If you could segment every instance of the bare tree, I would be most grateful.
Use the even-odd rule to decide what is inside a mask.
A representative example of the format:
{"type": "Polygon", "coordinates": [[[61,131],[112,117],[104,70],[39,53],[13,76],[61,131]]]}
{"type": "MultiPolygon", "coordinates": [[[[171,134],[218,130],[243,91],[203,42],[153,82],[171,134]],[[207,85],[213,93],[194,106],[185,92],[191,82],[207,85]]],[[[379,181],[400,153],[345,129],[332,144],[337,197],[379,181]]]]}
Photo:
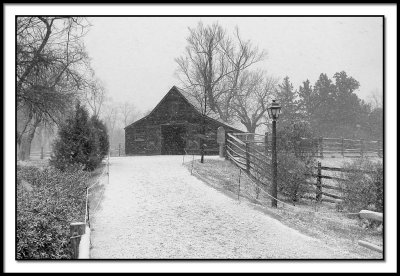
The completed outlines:
{"type": "Polygon", "coordinates": [[[127,102],[123,102],[125,103],[119,105],[120,115],[121,113],[122,117],[123,127],[126,127],[138,117],[138,113],[135,106],[131,103],[127,102]]]}
{"type": "Polygon", "coordinates": [[[98,117],[101,111],[101,109],[106,98],[106,90],[100,79],[94,78],[94,80],[89,83],[85,92],[85,101],[89,107],[92,112],[94,116],[98,117]]]}
{"type": "Polygon", "coordinates": [[[17,39],[16,55],[17,77],[16,88],[17,110],[17,132],[17,142],[21,145],[20,156],[21,161],[29,158],[31,143],[37,126],[43,121],[57,123],[62,119],[76,97],[77,93],[86,83],[85,73],[88,66],[88,58],[81,39],[85,34],[89,25],[84,18],[64,17],[17,17],[16,35],[17,39]]]}
{"type": "Polygon", "coordinates": [[[263,120],[267,111],[268,103],[273,96],[278,80],[279,79],[267,75],[264,71],[254,72],[244,71],[237,83],[238,91],[237,95],[234,98],[232,106],[235,116],[246,128],[248,132],[254,133],[257,127],[265,123],[263,120]]]}
{"type": "Polygon", "coordinates": [[[371,104],[373,108],[382,108],[383,106],[383,97],[382,93],[380,93],[378,89],[374,89],[376,90],[373,90],[372,95],[370,97],[369,101],[371,104]]]}
{"type": "Polygon", "coordinates": [[[215,92],[219,83],[223,80],[227,73],[225,56],[220,49],[220,42],[225,39],[225,31],[220,25],[216,24],[209,26],[205,26],[200,22],[196,28],[189,28],[189,35],[187,39],[188,44],[185,55],[175,59],[178,65],[178,76],[184,86],[183,88],[198,99],[199,103],[203,105],[205,97],[211,110],[216,111],[215,92]]]}
{"type": "MultiPolygon", "coordinates": [[[[188,44],[185,55],[175,59],[178,65],[178,77],[183,85],[184,89],[197,99],[201,107],[202,114],[205,115],[212,112],[225,122],[230,122],[232,118],[232,108],[231,104],[238,93],[238,81],[243,71],[253,64],[263,59],[265,55],[264,51],[259,52],[257,48],[252,46],[251,41],[243,41],[240,36],[238,28],[236,27],[234,40],[226,35],[226,31],[216,22],[210,26],[204,26],[200,21],[196,29],[189,28],[190,35],[187,39],[188,44]]],[[[201,155],[201,163],[203,163],[204,157],[204,143],[201,139],[200,145],[201,155]]],[[[205,119],[203,115],[202,134],[205,135],[205,119]]]]}
{"type": "Polygon", "coordinates": [[[192,94],[198,101],[202,108],[203,113],[208,113],[206,106],[208,105],[209,110],[219,115],[222,120],[227,121],[231,118],[231,104],[238,91],[237,85],[241,74],[250,66],[263,59],[265,55],[265,51],[260,51],[252,45],[250,41],[245,41],[240,37],[238,27],[236,29],[234,38],[230,38],[222,27],[216,23],[210,26],[205,26],[200,22],[195,29],[189,28],[190,35],[187,39],[188,44],[185,55],[175,59],[178,65],[178,77],[183,85],[183,89],[192,94]]]}
{"type": "Polygon", "coordinates": [[[149,109],[148,109],[144,111],[141,113],[142,117],[148,116],[152,111],[154,109],[151,108],[149,109]]]}
{"type": "Polygon", "coordinates": [[[110,147],[111,148],[115,146],[114,143],[114,134],[116,127],[117,129],[118,121],[119,109],[118,105],[113,102],[111,98],[108,98],[104,106],[102,114],[103,119],[107,127],[109,135],[110,147]]]}
{"type": "Polygon", "coordinates": [[[266,57],[266,51],[261,51],[248,40],[244,41],[240,36],[238,27],[236,27],[234,38],[229,37],[225,40],[221,42],[221,48],[226,58],[228,65],[228,73],[216,96],[219,110],[218,109],[219,114],[222,114],[221,118],[228,122],[228,118],[232,116],[232,104],[236,97],[238,95],[242,94],[240,90],[240,83],[250,79],[242,74],[248,75],[248,68],[254,64],[262,60],[266,57]]]}

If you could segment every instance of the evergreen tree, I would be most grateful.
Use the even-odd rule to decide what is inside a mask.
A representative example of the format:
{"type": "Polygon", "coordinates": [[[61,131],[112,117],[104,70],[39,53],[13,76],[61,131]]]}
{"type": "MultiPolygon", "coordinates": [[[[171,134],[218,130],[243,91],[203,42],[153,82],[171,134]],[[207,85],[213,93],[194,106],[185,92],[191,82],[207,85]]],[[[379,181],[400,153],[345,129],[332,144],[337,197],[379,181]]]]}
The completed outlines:
{"type": "Polygon", "coordinates": [[[298,93],[299,99],[298,106],[300,111],[308,122],[311,122],[311,117],[313,113],[314,109],[314,97],[312,87],[309,80],[307,78],[307,80],[303,82],[303,86],[300,86],[299,89],[298,93]]]}
{"type": "Polygon", "coordinates": [[[373,139],[383,140],[383,110],[381,107],[377,107],[373,109],[372,109],[370,113],[368,115],[367,124],[367,128],[368,128],[372,138],[373,139]]]}
{"type": "Polygon", "coordinates": [[[335,93],[336,95],[335,86],[330,78],[329,80],[327,75],[322,73],[319,78],[316,82],[313,89],[315,108],[312,115],[313,128],[321,135],[324,135],[332,129],[332,125],[336,122],[335,113],[334,108],[331,108],[335,106],[335,93]]]}
{"type": "Polygon", "coordinates": [[[277,95],[277,99],[280,104],[282,108],[282,112],[279,119],[280,125],[284,126],[285,124],[289,124],[297,120],[299,120],[299,116],[298,111],[299,111],[297,97],[297,91],[294,91],[292,83],[289,81],[289,77],[287,75],[283,80],[282,84],[278,84],[277,95]]]}
{"type": "Polygon", "coordinates": [[[94,128],[95,138],[98,142],[99,152],[99,158],[103,159],[108,153],[110,145],[109,144],[108,133],[106,125],[96,116],[92,116],[91,121],[92,125],[94,128]]]}
{"type": "Polygon", "coordinates": [[[352,77],[348,77],[346,72],[345,71],[341,71],[334,74],[335,84],[339,96],[343,96],[347,94],[348,95],[352,93],[359,88],[360,85],[359,82],[352,77]]]}
{"type": "Polygon", "coordinates": [[[352,77],[347,75],[345,71],[334,73],[334,82],[323,72],[312,88],[310,84],[309,80],[304,81],[298,92],[299,99],[298,104],[299,111],[310,124],[312,129],[316,135],[328,137],[344,137],[360,139],[380,139],[383,127],[382,109],[376,110],[359,98],[355,92],[360,86],[359,82],[352,77]]]}
{"type": "Polygon", "coordinates": [[[85,170],[92,170],[96,168],[107,153],[108,151],[108,140],[107,131],[103,123],[96,118],[89,119],[88,111],[77,102],[75,109],[75,113],[67,119],[65,123],[60,127],[58,139],[54,142],[53,154],[51,157],[50,164],[62,170],[66,169],[72,165],[82,165],[85,170]]]}
{"type": "Polygon", "coordinates": [[[365,112],[368,112],[362,106],[362,102],[354,92],[359,86],[359,82],[354,79],[354,78],[347,76],[346,72],[342,71],[334,74],[334,82],[325,74],[321,74],[314,87],[310,102],[311,102],[312,110],[310,118],[314,129],[322,136],[331,136],[338,137],[342,136],[347,137],[354,137],[356,129],[356,125],[365,125],[365,112]]]}
{"type": "Polygon", "coordinates": [[[367,116],[366,113],[369,113],[369,108],[362,103],[362,102],[354,92],[355,90],[359,88],[359,82],[353,78],[347,76],[346,72],[342,71],[334,74],[335,83],[336,91],[335,105],[333,108],[337,119],[337,123],[342,126],[343,132],[350,133],[354,131],[356,124],[365,125],[364,121],[367,116]]]}

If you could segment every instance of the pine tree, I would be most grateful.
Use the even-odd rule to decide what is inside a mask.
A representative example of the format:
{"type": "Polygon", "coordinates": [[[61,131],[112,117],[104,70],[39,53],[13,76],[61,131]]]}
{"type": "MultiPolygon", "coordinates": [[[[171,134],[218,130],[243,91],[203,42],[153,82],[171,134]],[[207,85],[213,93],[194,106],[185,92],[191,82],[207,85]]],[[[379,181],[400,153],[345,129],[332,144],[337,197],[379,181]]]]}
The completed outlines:
{"type": "Polygon", "coordinates": [[[351,137],[354,135],[355,127],[359,122],[361,117],[360,114],[365,113],[358,97],[354,92],[359,87],[359,83],[354,78],[347,76],[346,72],[342,71],[334,74],[335,83],[325,74],[321,74],[314,86],[311,99],[312,107],[311,121],[314,129],[322,136],[331,136],[338,137],[342,136],[347,137],[351,137]]]}
{"type": "Polygon", "coordinates": [[[282,84],[278,84],[277,95],[277,100],[281,105],[282,109],[282,113],[279,119],[281,127],[286,124],[290,124],[300,119],[298,112],[299,111],[297,97],[297,91],[294,91],[292,83],[289,81],[289,77],[287,75],[283,80],[282,84]]]}
{"type": "Polygon", "coordinates": [[[58,140],[55,141],[53,149],[53,154],[50,161],[50,164],[62,170],[64,170],[71,166],[80,165],[86,170],[92,170],[96,168],[107,153],[109,145],[108,140],[107,131],[103,123],[96,118],[89,119],[88,111],[77,102],[75,109],[75,113],[70,117],[66,121],[60,128],[58,140]]]}
{"type": "Polygon", "coordinates": [[[103,159],[108,153],[109,149],[109,144],[108,133],[106,125],[100,120],[99,120],[97,116],[92,116],[91,121],[92,126],[94,127],[96,138],[98,142],[99,154],[99,158],[103,159]]]}
{"type": "Polygon", "coordinates": [[[315,103],[314,102],[314,97],[312,87],[309,80],[307,78],[307,80],[303,82],[303,86],[300,86],[299,89],[298,93],[299,99],[298,106],[300,111],[304,117],[308,122],[311,122],[313,112],[315,103]]]}
{"type": "Polygon", "coordinates": [[[342,128],[345,127],[347,133],[354,131],[357,124],[364,125],[362,117],[367,117],[362,114],[370,112],[365,107],[362,102],[354,92],[355,90],[359,88],[360,83],[353,78],[348,76],[347,76],[346,72],[342,71],[334,74],[336,92],[335,107],[334,107],[337,120],[341,124],[342,128]]]}
{"type": "Polygon", "coordinates": [[[331,107],[335,107],[335,86],[326,74],[322,73],[319,78],[316,82],[313,89],[315,108],[312,116],[313,128],[317,130],[320,135],[326,135],[332,128],[332,124],[334,124],[336,120],[335,115],[335,110],[331,107]]]}

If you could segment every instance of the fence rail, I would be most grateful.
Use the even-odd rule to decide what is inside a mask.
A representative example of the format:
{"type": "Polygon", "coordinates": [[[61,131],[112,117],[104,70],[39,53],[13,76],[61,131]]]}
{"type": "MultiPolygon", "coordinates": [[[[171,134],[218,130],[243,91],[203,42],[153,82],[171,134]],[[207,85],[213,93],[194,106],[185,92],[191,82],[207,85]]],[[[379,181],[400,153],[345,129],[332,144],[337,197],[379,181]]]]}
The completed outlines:
{"type": "Polygon", "coordinates": [[[261,148],[246,140],[244,141],[237,137],[243,136],[250,135],[245,133],[235,134],[228,133],[226,137],[226,143],[225,147],[226,157],[232,161],[236,165],[247,173],[248,176],[261,182],[260,179],[261,178],[268,181],[270,174],[269,175],[271,160],[266,151],[265,154],[259,150],[261,148]]]}
{"type": "MultiPolygon", "coordinates": [[[[310,138],[306,138],[302,137],[297,143],[295,153],[297,154],[323,158],[327,155],[338,155],[344,157],[350,157],[354,158],[368,156],[374,156],[383,157],[383,145],[381,140],[372,140],[339,138],[324,137],[310,138]]],[[[233,136],[243,142],[256,145],[261,144],[265,144],[266,152],[270,152],[271,144],[271,135],[265,134],[265,135],[250,133],[233,133],[233,136]]],[[[278,141],[279,137],[277,137],[278,141]]]]}
{"type": "Polygon", "coordinates": [[[316,167],[313,168],[316,169],[317,173],[308,175],[316,178],[316,183],[312,183],[312,185],[316,185],[318,189],[316,191],[316,196],[317,200],[321,199],[322,195],[336,199],[342,200],[343,199],[342,195],[336,195],[328,193],[322,191],[322,188],[330,189],[331,190],[335,190],[343,193],[344,192],[348,191],[347,189],[327,184],[323,184],[323,179],[333,180],[338,181],[346,181],[346,179],[342,178],[323,174],[323,171],[327,171],[340,172],[345,174],[350,173],[363,173],[368,174],[375,173],[372,171],[352,169],[347,169],[335,167],[322,166],[320,161],[318,162],[316,167]]]}
{"type": "MultiPolygon", "coordinates": [[[[234,164],[241,168],[250,176],[256,178],[263,178],[263,182],[271,181],[271,158],[268,144],[261,145],[252,143],[251,139],[255,137],[263,137],[264,142],[268,140],[268,135],[252,135],[249,133],[229,133],[226,137],[226,141],[225,150],[227,158],[234,162],[234,164]]],[[[314,172],[306,175],[309,177],[308,181],[301,183],[303,184],[315,187],[315,198],[306,195],[305,198],[313,199],[317,201],[325,201],[333,203],[340,203],[343,199],[343,193],[348,191],[347,189],[333,184],[334,183],[324,183],[324,180],[333,181],[346,181],[345,178],[335,176],[324,173],[324,171],[331,172],[340,172],[344,174],[357,172],[367,174],[374,173],[370,171],[323,166],[318,162],[316,167],[312,168],[314,172]]],[[[334,141],[338,138],[321,138],[317,140],[327,140],[334,141]]],[[[321,144],[317,147],[323,150],[324,148],[321,144]]],[[[378,144],[380,141],[368,141],[378,144]]],[[[343,139],[343,140],[356,141],[360,140],[343,139]]],[[[320,153],[316,156],[320,157],[320,153]]]]}
{"type": "MultiPolygon", "coordinates": [[[[254,151],[255,143],[247,140],[249,136],[245,134],[226,134],[225,156],[240,169],[238,185],[238,199],[240,194],[240,176],[243,170],[245,174],[258,186],[257,199],[259,191],[263,191],[270,196],[264,189],[266,185],[265,181],[271,180],[271,174],[268,173],[271,171],[270,159],[267,142],[264,146],[265,153],[260,152],[260,147],[254,151]],[[263,180],[256,174],[261,172],[263,173],[263,180]],[[240,139],[241,136],[247,137],[244,140],[240,139]],[[255,156],[254,152],[258,153],[255,156]]],[[[349,191],[345,188],[336,186],[332,183],[323,183],[324,179],[331,181],[346,181],[345,178],[324,174],[322,172],[339,172],[343,174],[354,173],[361,173],[368,174],[375,173],[372,171],[323,166],[318,162],[316,167],[312,168],[317,172],[306,175],[312,178],[302,184],[315,187],[315,197],[308,195],[302,197],[317,201],[323,201],[335,203],[338,211],[341,210],[341,204],[344,198],[343,193],[349,191]],[[311,181],[315,178],[315,182],[311,181]]],[[[363,210],[358,213],[361,218],[371,219],[382,222],[384,214],[365,210],[363,210]]],[[[382,253],[383,247],[359,239],[358,244],[375,251],[382,253]]],[[[276,198],[274,199],[285,204],[285,203],[276,198]]],[[[327,138],[332,140],[334,138],[327,138]]],[[[320,150],[322,148],[318,146],[320,150]]]]}
{"type": "Polygon", "coordinates": [[[42,149],[38,151],[37,150],[33,151],[30,152],[29,158],[34,160],[39,159],[43,159],[51,156],[52,151],[50,150],[46,150],[46,151],[42,149]]]}
{"type": "MultiPolygon", "coordinates": [[[[106,171],[103,171],[95,183],[89,187],[86,187],[85,213],[84,222],[74,222],[70,223],[70,243],[72,251],[72,259],[90,259],[90,245],[91,231],[90,218],[94,215],[90,216],[90,209],[89,190],[99,183],[100,179],[106,172],[108,179],[107,184],[109,184],[109,162],[110,152],[108,153],[106,171]]],[[[97,203],[94,213],[95,213],[101,201],[104,190],[103,190],[97,203]]]]}
{"type": "Polygon", "coordinates": [[[118,146],[119,147],[114,148],[110,148],[109,153],[110,151],[110,156],[125,156],[125,149],[124,145],[120,143],[118,146]]]}
{"type": "Polygon", "coordinates": [[[320,137],[318,138],[301,138],[298,144],[299,150],[302,154],[306,154],[314,156],[323,158],[327,154],[337,154],[343,157],[363,157],[369,154],[373,154],[382,157],[383,155],[383,146],[381,140],[365,140],[361,139],[357,140],[353,139],[320,137]]]}

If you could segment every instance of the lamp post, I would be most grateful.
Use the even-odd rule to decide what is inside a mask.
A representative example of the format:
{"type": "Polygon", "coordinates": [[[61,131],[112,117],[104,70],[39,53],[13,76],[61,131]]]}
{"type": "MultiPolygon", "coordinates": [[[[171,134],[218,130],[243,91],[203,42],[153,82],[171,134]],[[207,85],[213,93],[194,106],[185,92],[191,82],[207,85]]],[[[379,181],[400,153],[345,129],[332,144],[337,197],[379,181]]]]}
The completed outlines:
{"type": "Polygon", "coordinates": [[[206,89],[204,91],[204,112],[202,118],[202,130],[201,130],[203,137],[200,138],[200,143],[201,157],[200,162],[203,163],[204,163],[204,156],[205,152],[204,145],[205,141],[204,138],[206,133],[205,118],[206,114],[207,102],[206,103],[207,98],[206,89]]]}
{"type": "Polygon", "coordinates": [[[271,120],[272,118],[272,147],[271,151],[272,155],[272,189],[271,193],[273,197],[271,206],[276,208],[277,206],[277,199],[276,201],[277,195],[277,160],[276,139],[276,122],[280,114],[281,110],[281,106],[275,101],[277,100],[273,100],[271,105],[268,109],[268,114],[270,118],[271,120]]]}

